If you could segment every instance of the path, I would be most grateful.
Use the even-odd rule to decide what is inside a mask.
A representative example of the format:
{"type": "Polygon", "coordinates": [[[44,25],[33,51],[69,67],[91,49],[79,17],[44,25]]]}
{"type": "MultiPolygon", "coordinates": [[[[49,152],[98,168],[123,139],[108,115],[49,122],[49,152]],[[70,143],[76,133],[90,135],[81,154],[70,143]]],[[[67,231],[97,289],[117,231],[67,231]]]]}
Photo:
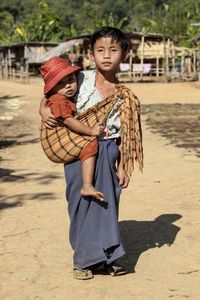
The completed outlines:
{"type": "MultiPolygon", "coordinates": [[[[109,276],[98,274],[93,281],[81,282],[73,279],[71,261],[72,253],[68,240],[68,231],[69,223],[65,198],[65,185],[62,166],[54,164],[47,160],[43,153],[37,140],[38,134],[38,102],[41,97],[41,81],[37,80],[29,86],[17,83],[0,82],[1,97],[5,94],[14,95],[23,95],[24,104],[20,113],[22,122],[21,131],[17,133],[20,144],[1,150],[3,175],[1,179],[1,199],[0,206],[1,210],[0,225],[1,230],[0,245],[0,267],[1,279],[0,300],[7,300],[51,300],[55,299],[62,300],[81,299],[94,300],[150,300],[183,299],[200,300],[199,282],[200,278],[200,257],[199,246],[200,242],[199,201],[200,160],[183,150],[170,145],[168,141],[158,135],[153,134],[144,126],[145,169],[142,175],[137,170],[132,178],[129,188],[123,192],[121,202],[120,225],[128,256],[122,262],[135,272],[122,277],[113,278],[109,276]],[[23,132],[23,126],[26,126],[26,136],[20,136],[23,132]]],[[[181,90],[182,96],[173,89],[168,89],[173,85],[145,84],[132,85],[143,103],[165,101],[190,101],[197,102],[199,98],[199,90],[190,84],[181,84],[181,90]]]]}

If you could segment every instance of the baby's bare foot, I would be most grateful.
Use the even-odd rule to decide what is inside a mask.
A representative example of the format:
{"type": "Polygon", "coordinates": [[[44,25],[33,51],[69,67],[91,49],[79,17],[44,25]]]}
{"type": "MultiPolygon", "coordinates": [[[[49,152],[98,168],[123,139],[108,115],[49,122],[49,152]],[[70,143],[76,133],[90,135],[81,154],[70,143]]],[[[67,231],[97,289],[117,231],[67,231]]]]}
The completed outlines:
{"type": "Polygon", "coordinates": [[[95,189],[93,185],[83,185],[83,186],[80,193],[83,196],[90,196],[94,197],[99,200],[102,201],[104,201],[104,195],[100,192],[95,189]]]}

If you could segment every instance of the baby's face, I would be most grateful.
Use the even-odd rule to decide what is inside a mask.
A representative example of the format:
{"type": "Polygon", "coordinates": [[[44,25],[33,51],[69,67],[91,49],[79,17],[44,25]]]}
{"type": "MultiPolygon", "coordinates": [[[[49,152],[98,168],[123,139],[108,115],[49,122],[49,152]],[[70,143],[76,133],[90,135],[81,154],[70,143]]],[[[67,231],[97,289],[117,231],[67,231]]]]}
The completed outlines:
{"type": "Polygon", "coordinates": [[[65,97],[70,98],[74,96],[77,91],[77,82],[76,75],[73,73],[68,76],[66,76],[61,80],[58,83],[54,89],[55,93],[65,96],[65,97]]]}

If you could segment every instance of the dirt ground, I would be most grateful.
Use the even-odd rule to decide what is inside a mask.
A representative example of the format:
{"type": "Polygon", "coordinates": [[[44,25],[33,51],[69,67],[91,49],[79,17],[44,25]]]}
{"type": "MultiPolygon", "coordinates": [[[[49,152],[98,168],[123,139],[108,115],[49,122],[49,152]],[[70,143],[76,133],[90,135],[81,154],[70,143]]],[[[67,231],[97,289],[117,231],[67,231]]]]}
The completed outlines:
{"type": "MultiPolygon", "coordinates": [[[[62,165],[53,164],[43,155],[38,138],[39,132],[39,120],[38,111],[39,101],[42,95],[42,80],[35,80],[30,84],[0,81],[0,99],[7,99],[9,103],[15,103],[19,114],[12,120],[1,118],[1,136],[0,151],[1,161],[0,172],[1,176],[0,225],[1,230],[0,245],[0,300],[49,300],[53,299],[64,300],[70,299],[105,300],[150,300],[183,299],[200,300],[200,253],[199,249],[200,241],[200,229],[199,212],[200,198],[199,193],[200,161],[196,153],[183,148],[178,148],[167,138],[158,133],[153,133],[146,121],[147,115],[143,114],[143,129],[145,161],[145,167],[142,175],[136,169],[127,189],[122,192],[120,211],[120,227],[127,254],[121,262],[131,271],[128,275],[114,278],[104,274],[96,274],[94,279],[86,282],[74,280],[72,272],[72,253],[68,239],[69,221],[65,196],[65,184],[62,165]]],[[[141,100],[142,105],[166,103],[170,104],[179,103],[200,103],[200,86],[196,83],[177,83],[171,84],[151,83],[128,84],[141,100]]]]}
{"type": "Polygon", "coordinates": [[[200,138],[199,134],[200,122],[200,104],[196,103],[177,103],[171,104],[162,103],[158,104],[152,104],[142,105],[142,116],[146,115],[145,121],[148,126],[152,132],[161,134],[161,136],[168,138],[170,142],[174,144],[176,147],[185,148],[189,152],[195,152],[198,157],[200,157],[200,138]]]}

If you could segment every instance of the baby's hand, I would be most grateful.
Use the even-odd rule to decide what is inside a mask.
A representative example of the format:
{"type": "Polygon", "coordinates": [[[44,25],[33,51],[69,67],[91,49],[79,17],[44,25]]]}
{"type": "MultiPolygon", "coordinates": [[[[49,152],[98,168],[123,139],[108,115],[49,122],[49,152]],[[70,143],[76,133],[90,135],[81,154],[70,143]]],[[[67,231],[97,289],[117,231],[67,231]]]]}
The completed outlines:
{"type": "Polygon", "coordinates": [[[92,135],[93,136],[101,136],[104,130],[104,125],[101,123],[96,123],[92,129],[91,127],[92,135]]]}
{"type": "Polygon", "coordinates": [[[41,116],[42,120],[44,123],[46,127],[46,128],[51,129],[57,126],[58,124],[56,119],[51,112],[51,109],[48,107],[43,107],[42,109],[41,107],[39,112],[41,116]]]}

